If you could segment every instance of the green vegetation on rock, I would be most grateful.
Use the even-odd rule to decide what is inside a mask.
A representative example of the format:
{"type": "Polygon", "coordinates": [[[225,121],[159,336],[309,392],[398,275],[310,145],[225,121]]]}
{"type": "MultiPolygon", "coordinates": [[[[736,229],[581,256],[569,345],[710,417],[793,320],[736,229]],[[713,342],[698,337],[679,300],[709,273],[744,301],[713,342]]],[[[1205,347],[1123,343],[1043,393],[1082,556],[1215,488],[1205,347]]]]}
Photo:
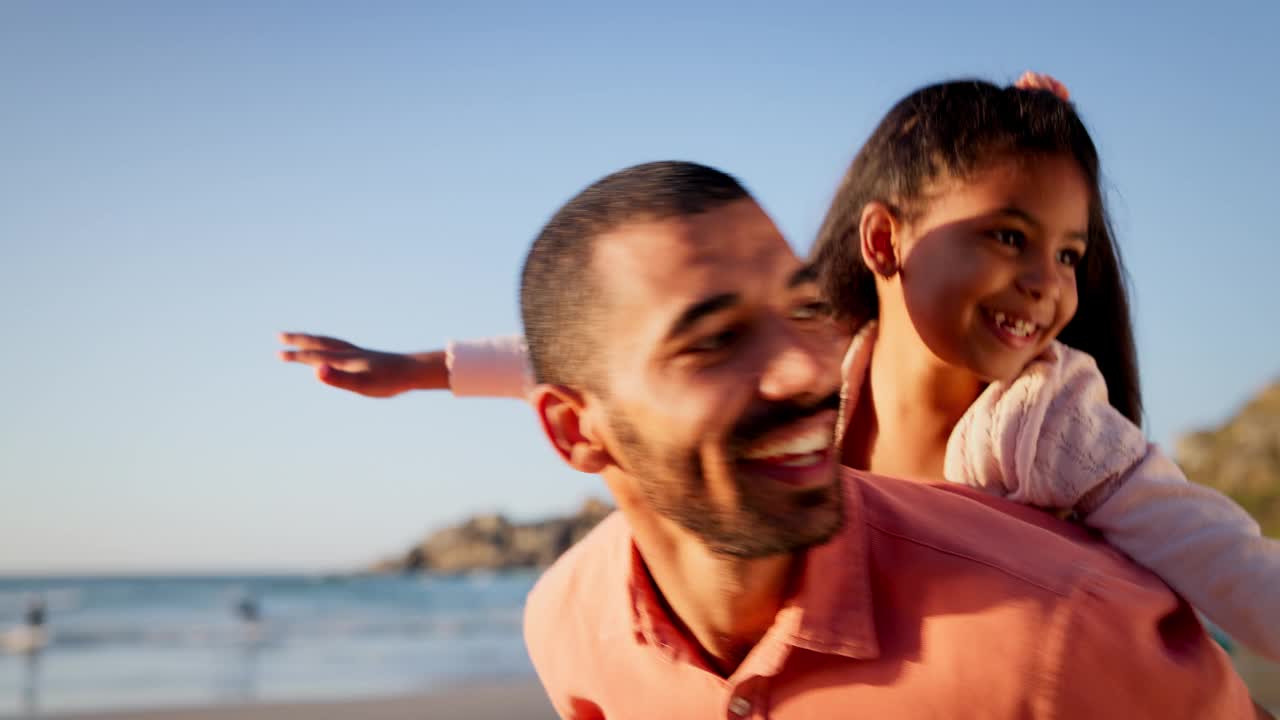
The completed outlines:
{"type": "Polygon", "coordinates": [[[1217,489],[1231,497],[1255,517],[1267,536],[1280,538],[1280,382],[1274,382],[1247,403],[1239,413],[1217,429],[1195,432],[1179,440],[1176,447],[1176,459],[1191,480],[1217,489]]]}

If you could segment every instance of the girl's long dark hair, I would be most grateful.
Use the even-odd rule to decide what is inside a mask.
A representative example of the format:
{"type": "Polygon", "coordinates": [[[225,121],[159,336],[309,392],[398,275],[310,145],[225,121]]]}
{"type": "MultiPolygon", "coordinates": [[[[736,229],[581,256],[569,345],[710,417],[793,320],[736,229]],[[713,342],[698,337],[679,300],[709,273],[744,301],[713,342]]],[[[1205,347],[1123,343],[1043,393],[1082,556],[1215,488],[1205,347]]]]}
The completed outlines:
{"type": "Polygon", "coordinates": [[[1141,424],[1142,404],[1125,271],[1106,210],[1096,147],[1073,105],[1046,91],[1003,88],[983,81],[969,80],[929,85],[910,94],[892,108],[859,151],[839,185],[811,252],[825,291],[840,316],[855,327],[879,316],[873,271],[861,259],[859,225],[863,208],[871,201],[883,202],[908,222],[923,209],[925,187],[936,178],[966,178],[1007,157],[1066,154],[1076,159],[1090,188],[1088,248],[1077,270],[1078,310],[1057,339],[1092,356],[1105,379],[1111,404],[1135,424],[1141,424]]]}

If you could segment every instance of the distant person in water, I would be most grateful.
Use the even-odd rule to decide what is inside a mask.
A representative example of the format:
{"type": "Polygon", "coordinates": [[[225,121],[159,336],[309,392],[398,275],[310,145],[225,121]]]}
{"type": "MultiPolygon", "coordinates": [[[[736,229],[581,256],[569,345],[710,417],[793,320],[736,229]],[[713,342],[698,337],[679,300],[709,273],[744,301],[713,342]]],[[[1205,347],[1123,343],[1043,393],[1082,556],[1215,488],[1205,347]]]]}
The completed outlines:
{"type": "Polygon", "coordinates": [[[235,612],[242,624],[242,642],[247,645],[253,646],[263,642],[262,614],[259,603],[252,595],[247,593],[240,598],[235,607],[235,612]]]}
{"type": "Polygon", "coordinates": [[[39,712],[40,682],[39,658],[41,650],[48,644],[48,637],[45,627],[47,620],[47,604],[43,596],[35,596],[29,600],[24,615],[24,624],[13,636],[21,638],[19,643],[26,645],[17,649],[26,654],[27,658],[25,678],[21,690],[21,706],[23,713],[35,717],[39,712]]]}
{"type": "Polygon", "coordinates": [[[39,629],[43,629],[46,621],[47,607],[45,600],[41,597],[35,597],[29,603],[25,615],[25,622],[28,627],[34,630],[39,629]]]}
{"type": "Polygon", "coordinates": [[[255,624],[259,622],[260,618],[260,611],[257,603],[251,595],[244,595],[237,604],[236,608],[236,612],[239,618],[247,624],[255,624]]]}
{"type": "Polygon", "coordinates": [[[36,654],[48,644],[48,634],[45,626],[47,622],[47,604],[42,596],[34,596],[28,602],[23,615],[23,622],[0,634],[0,648],[7,652],[17,654],[36,654]]]}

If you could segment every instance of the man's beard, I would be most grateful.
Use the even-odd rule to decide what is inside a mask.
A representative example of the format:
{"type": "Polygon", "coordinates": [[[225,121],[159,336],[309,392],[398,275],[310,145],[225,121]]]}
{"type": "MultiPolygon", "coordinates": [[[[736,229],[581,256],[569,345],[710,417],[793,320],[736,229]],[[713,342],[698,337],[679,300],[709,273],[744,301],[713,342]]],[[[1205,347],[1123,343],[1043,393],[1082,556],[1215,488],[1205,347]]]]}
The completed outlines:
{"type": "Polygon", "coordinates": [[[720,508],[712,503],[701,456],[693,449],[673,449],[664,451],[642,435],[622,413],[610,412],[610,424],[625,453],[628,474],[635,478],[648,506],[702,540],[713,553],[744,559],[750,559],[785,553],[827,541],[843,525],[843,488],[835,479],[826,486],[799,491],[785,489],[764,478],[742,478],[733,465],[737,450],[749,446],[754,440],[774,430],[827,410],[839,410],[838,393],[819,403],[805,406],[792,403],[773,403],[747,416],[735,427],[725,452],[736,493],[736,507],[720,508]]]}

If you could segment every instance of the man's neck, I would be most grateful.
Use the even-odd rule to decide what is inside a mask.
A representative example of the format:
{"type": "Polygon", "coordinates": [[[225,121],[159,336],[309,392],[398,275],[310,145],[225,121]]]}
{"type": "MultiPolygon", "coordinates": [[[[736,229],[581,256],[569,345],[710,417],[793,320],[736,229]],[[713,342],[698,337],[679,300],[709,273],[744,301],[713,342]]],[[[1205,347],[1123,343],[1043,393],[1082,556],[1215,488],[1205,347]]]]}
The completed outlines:
{"type": "Polygon", "coordinates": [[[746,560],[713,553],[696,537],[667,520],[641,521],[637,513],[627,513],[636,544],[659,594],[676,620],[702,650],[708,663],[723,677],[730,676],[772,625],[783,603],[795,561],[793,553],[746,560]]]}

